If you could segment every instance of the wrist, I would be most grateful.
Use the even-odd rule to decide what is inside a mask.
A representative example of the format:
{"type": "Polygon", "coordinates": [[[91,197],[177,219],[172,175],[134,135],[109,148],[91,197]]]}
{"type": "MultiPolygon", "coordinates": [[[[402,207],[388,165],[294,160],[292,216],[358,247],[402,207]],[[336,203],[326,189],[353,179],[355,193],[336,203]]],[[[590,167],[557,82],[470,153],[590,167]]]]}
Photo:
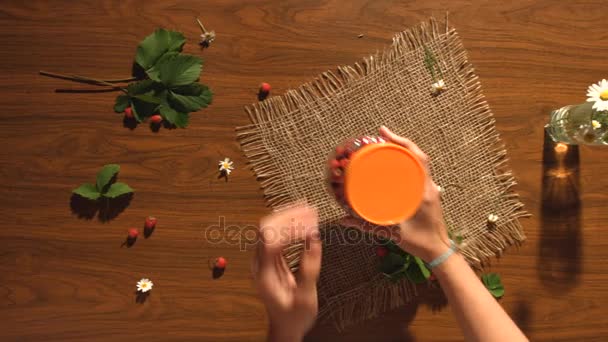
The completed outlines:
{"type": "Polygon", "coordinates": [[[451,248],[452,243],[447,237],[444,242],[443,238],[439,240],[431,246],[427,248],[423,251],[419,257],[425,262],[430,263],[443,255],[448,252],[451,248]]]}
{"type": "Polygon", "coordinates": [[[282,329],[276,326],[270,325],[268,332],[268,342],[298,342],[302,341],[304,334],[300,334],[288,329],[282,329]]]}

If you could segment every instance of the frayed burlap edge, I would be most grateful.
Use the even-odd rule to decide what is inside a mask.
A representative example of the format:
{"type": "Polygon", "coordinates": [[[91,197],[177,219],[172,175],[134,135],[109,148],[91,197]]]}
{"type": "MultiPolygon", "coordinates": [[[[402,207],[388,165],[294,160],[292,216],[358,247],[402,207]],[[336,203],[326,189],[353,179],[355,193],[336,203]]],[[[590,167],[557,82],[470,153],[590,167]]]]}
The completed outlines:
{"type": "MultiPolygon", "coordinates": [[[[351,66],[338,67],[336,72],[326,71],[311,82],[307,83],[280,96],[273,97],[244,108],[253,124],[236,128],[237,137],[242,149],[259,181],[269,207],[274,208],[300,199],[290,198],[278,168],[273,163],[273,156],[265,148],[264,141],[257,125],[288,115],[306,104],[317,102],[338,92],[349,84],[373,72],[380,67],[398,58],[408,51],[421,48],[443,34],[447,35],[448,48],[453,52],[455,65],[460,65],[459,74],[465,81],[469,101],[474,104],[469,109],[471,115],[489,121],[480,139],[486,141],[495,157],[494,164],[495,176],[503,188],[502,198],[511,210],[511,216],[501,220],[480,237],[463,241],[459,249],[471,266],[479,271],[490,262],[491,257],[501,255],[504,249],[513,244],[520,244],[525,238],[519,218],[531,216],[523,208],[518,195],[512,188],[517,182],[507,167],[506,150],[494,125],[493,115],[482,91],[480,83],[455,30],[449,27],[446,15],[444,32],[440,32],[440,26],[434,18],[420,25],[397,34],[393,39],[392,45],[383,51],[370,56],[351,66]]],[[[395,283],[385,279],[375,279],[352,290],[327,299],[319,314],[319,318],[333,318],[337,329],[341,330],[360,321],[376,317],[387,310],[396,308],[410,301],[417,293],[415,285],[405,280],[395,283]],[[353,293],[357,294],[357,300],[353,300],[353,293]]],[[[285,253],[290,267],[296,271],[302,246],[296,244],[289,247],[285,253]]]]}

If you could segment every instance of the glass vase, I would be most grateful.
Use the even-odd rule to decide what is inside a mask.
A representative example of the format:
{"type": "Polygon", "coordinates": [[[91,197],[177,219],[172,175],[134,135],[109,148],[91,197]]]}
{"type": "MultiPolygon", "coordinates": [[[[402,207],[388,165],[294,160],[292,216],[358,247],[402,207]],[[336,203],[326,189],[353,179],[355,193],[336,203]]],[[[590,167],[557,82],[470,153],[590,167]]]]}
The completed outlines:
{"type": "Polygon", "coordinates": [[[598,112],[592,109],[593,105],[592,101],[577,105],[570,105],[554,110],[551,114],[550,121],[545,127],[547,132],[554,142],[575,145],[583,144],[590,145],[608,145],[608,112],[598,112]]]}

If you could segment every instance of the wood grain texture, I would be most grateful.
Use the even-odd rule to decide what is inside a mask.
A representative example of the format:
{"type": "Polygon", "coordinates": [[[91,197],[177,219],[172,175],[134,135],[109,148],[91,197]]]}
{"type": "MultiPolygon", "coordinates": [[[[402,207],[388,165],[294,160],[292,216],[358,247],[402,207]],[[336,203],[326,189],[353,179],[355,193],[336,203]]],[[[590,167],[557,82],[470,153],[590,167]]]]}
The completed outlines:
{"type": "MultiPolygon", "coordinates": [[[[501,274],[507,291],[501,303],[533,341],[602,341],[608,333],[608,297],[602,294],[608,278],[608,236],[605,232],[608,150],[601,148],[581,148],[578,175],[580,202],[574,209],[555,211],[543,207],[543,191],[549,191],[543,180],[543,126],[551,109],[583,101],[587,85],[607,76],[608,36],[605,23],[606,0],[564,1],[498,1],[464,0],[440,1],[336,0],[290,1],[187,0],[129,1],[5,0],[0,7],[0,31],[4,39],[0,58],[0,174],[3,184],[0,190],[0,340],[68,341],[73,340],[194,340],[221,341],[263,340],[267,324],[264,309],[252,288],[249,273],[250,252],[240,250],[238,244],[212,244],[205,240],[205,229],[224,217],[227,224],[245,230],[267,212],[256,180],[247,167],[235,139],[234,127],[249,123],[242,106],[255,101],[257,86],[262,81],[270,82],[276,95],[338,65],[350,64],[389,43],[393,34],[434,15],[442,18],[447,10],[475,65],[509,154],[523,202],[534,217],[523,221],[528,239],[522,247],[509,249],[490,269],[501,274]],[[113,93],[54,93],[56,88],[81,89],[86,87],[36,75],[39,69],[110,78],[128,76],[137,42],[159,26],[180,30],[188,37],[186,52],[201,55],[206,62],[202,80],[215,91],[214,105],[193,116],[189,129],[152,132],[144,124],[132,131],[123,127],[120,116],[112,112],[113,93]],[[119,177],[137,190],[127,210],[109,222],[79,219],[70,211],[70,191],[80,183],[92,180],[96,170],[105,163],[119,163],[123,167],[119,177]],[[149,239],[140,238],[132,248],[120,248],[129,226],[141,226],[146,215],[157,215],[160,225],[149,239]],[[219,34],[211,49],[199,50],[194,15],[219,34]],[[136,304],[133,292],[137,279],[148,276],[156,283],[152,294],[144,304],[136,304]],[[217,178],[216,161],[226,156],[234,158],[237,170],[228,182],[217,178]],[[228,268],[222,279],[212,279],[206,260],[221,255],[228,259],[228,268]]],[[[331,326],[317,326],[306,340],[457,341],[463,338],[447,306],[439,309],[426,299],[338,334],[331,326]]]]}

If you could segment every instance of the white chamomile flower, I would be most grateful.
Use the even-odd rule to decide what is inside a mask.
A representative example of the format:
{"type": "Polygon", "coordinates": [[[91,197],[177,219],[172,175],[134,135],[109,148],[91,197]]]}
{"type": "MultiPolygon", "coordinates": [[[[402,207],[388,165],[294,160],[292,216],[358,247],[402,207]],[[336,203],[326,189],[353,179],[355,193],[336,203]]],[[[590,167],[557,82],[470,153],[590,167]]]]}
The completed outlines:
{"type": "Polygon", "coordinates": [[[608,82],[605,78],[596,84],[592,84],[588,89],[587,96],[588,97],[587,102],[594,102],[593,109],[600,111],[608,111],[608,82]]]}
{"type": "Polygon", "coordinates": [[[489,223],[495,223],[497,222],[499,218],[498,215],[494,214],[490,214],[487,219],[489,223]]]}
{"type": "Polygon", "coordinates": [[[445,83],[443,79],[441,79],[431,85],[434,93],[438,93],[444,90],[445,88],[445,83]]]}
{"type": "Polygon", "coordinates": [[[592,126],[594,129],[598,129],[602,127],[601,123],[600,123],[596,120],[592,120],[591,122],[592,126]]]}
{"type": "Polygon", "coordinates": [[[234,168],[233,166],[233,162],[228,158],[227,157],[223,160],[219,161],[219,170],[220,172],[224,172],[228,175],[231,173],[234,168]]]}
{"type": "Polygon", "coordinates": [[[145,293],[151,290],[153,286],[153,282],[150,280],[146,278],[142,278],[141,280],[137,282],[137,291],[144,293],[145,293]]]}

